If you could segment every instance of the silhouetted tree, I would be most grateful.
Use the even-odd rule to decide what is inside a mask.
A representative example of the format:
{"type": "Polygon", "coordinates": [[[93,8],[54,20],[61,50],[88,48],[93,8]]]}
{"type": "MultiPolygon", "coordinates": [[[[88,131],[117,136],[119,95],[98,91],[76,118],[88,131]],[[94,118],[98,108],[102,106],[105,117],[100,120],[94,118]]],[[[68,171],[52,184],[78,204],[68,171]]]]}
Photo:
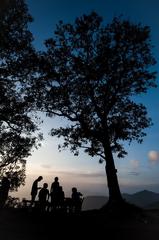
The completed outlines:
{"type": "Polygon", "coordinates": [[[46,111],[48,116],[52,117],[57,116],[63,117],[69,121],[67,126],[58,128],[51,131],[52,136],[64,137],[64,143],[61,147],[69,147],[72,152],[77,156],[80,148],[84,148],[86,153],[92,156],[99,156],[100,161],[106,161],[106,171],[110,200],[122,200],[117,175],[117,171],[114,164],[113,153],[117,154],[118,157],[123,157],[126,153],[123,145],[123,141],[131,142],[133,140],[137,140],[140,144],[145,134],[144,129],[151,125],[151,120],[147,115],[147,111],[144,105],[135,102],[135,97],[142,93],[146,93],[150,87],[156,87],[155,80],[155,72],[153,72],[152,67],[156,62],[151,52],[150,33],[149,27],[133,23],[120,17],[115,17],[110,24],[106,25],[102,24],[102,19],[97,13],[93,12],[89,15],[85,15],[76,19],[74,24],[65,24],[61,21],[57,24],[54,38],[49,39],[45,42],[47,50],[43,56],[44,64],[38,84],[37,88],[40,86],[43,91],[43,99],[41,89],[37,106],[46,111]]]}
{"type": "Polygon", "coordinates": [[[10,191],[17,191],[18,189],[21,185],[25,185],[25,181],[26,173],[25,175],[26,165],[26,161],[25,159],[21,159],[17,160],[17,159],[13,161],[9,163],[9,162],[4,166],[0,168],[0,180],[2,180],[3,176],[7,176],[10,182],[10,191]]]}
{"type": "Polygon", "coordinates": [[[23,0],[7,0],[2,2],[3,9],[0,13],[0,91],[0,163],[0,176],[2,177],[3,173],[7,171],[14,171],[14,178],[19,171],[19,178],[24,182],[25,175],[24,166],[25,162],[24,158],[28,157],[31,153],[32,146],[37,146],[38,136],[34,133],[37,129],[36,121],[33,119],[31,114],[32,106],[26,95],[27,81],[34,78],[35,74],[35,68],[36,52],[32,45],[33,37],[31,33],[28,29],[28,25],[32,20],[31,16],[29,15],[27,7],[23,0]]]}

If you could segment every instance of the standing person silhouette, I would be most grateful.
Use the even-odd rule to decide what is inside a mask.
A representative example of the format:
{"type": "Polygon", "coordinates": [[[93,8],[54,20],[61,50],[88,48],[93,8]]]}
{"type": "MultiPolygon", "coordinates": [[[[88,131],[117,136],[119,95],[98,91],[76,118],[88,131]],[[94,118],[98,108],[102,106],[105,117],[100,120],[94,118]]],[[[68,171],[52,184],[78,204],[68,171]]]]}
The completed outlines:
{"type": "Polygon", "coordinates": [[[3,208],[5,204],[8,197],[8,195],[10,187],[10,182],[8,178],[9,177],[3,177],[2,180],[0,190],[0,208],[3,208]]]}
{"type": "Polygon", "coordinates": [[[64,206],[65,194],[63,190],[63,187],[61,186],[59,186],[59,189],[57,193],[57,207],[61,209],[62,211],[64,208],[64,206]]]}
{"type": "Polygon", "coordinates": [[[40,176],[33,182],[31,192],[31,206],[34,204],[36,196],[38,192],[38,189],[41,189],[41,187],[38,187],[38,182],[42,180],[43,178],[44,177],[40,176]]]}
{"type": "Polygon", "coordinates": [[[83,196],[81,192],[78,192],[76,187],[73,187],[72,190],[72,196],[71,194],[72,202],[72,208],[74,209],[72,209],[74,213],[79,213],[81,211],[82,201],[82,196],[83,196]]]}
{"type": "Polygon", "coordinates": [[[57,207],[58,203],[58,199],[59,185],[58,177],[56,177],[55,176],[54,181],[51,185],[50,193],[51,199],[51,206],[52,210],[55,210],[57,207]]]}
{"type": "Polygon", "coordinates": [[[43,184],[43,188],[41,188],[38,195],[39,199],[40,208],[42,212],[45,212],[46,210],[46,208],[48,204],[49,194],[49,190],[46,188],[48,188],[48,184],[46,183],[45,183],[43,184]]]}

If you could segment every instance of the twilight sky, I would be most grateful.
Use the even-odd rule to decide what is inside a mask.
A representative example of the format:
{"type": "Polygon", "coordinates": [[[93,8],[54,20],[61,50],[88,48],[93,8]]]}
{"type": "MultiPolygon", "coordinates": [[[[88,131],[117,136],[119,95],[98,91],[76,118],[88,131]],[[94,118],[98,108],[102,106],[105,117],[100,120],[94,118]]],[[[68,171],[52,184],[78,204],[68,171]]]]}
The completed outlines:
{"type": "MultiPolygon", "coordinates": [[[[158,62],[159,58],[159,13],[158,15],[159,4],[159,0],[83,0],[27,0],[30,14],[34,17],[34,22],[29,26],[35,38],[34,45],[38,50],[45,49],[43,43],[45,39],[52,37],[56,23],[61,19],[66,23],[73,23],[76,17],[89,13],[94,10],[103,17],[105,23],[109,23],[113,17],[122,14],[124,18],[150,26],[152,43],[154,46],[153,52],[158,62]]],[[[65,122],[61,119],[45,119],[42,129],[44,131],[45,139],[40,149],[33,152],[32,156],[28,158],[26,174],[27,174],[26,185],[18,190],[19,191],[11,195],[30,198],[30,190],[32,181],[40,175],[43,175],[43,181],[39,183],[40,187],[46,181],[49,185],[49,189],[54,177],[58,176],[61,184],[63,186],[66,196],[70,196],[72,187],[75,186],[85,195],[108,195],[104,164],[99,164],[97,158],[91,158],[82,152],[78,157],[73,156],[69,151],[64,151],[59,154],[57,147],[60,140],[47,135],[52,126],[53,127],[62,125],[65,122]]],[[[115,158],[115,163],[118,170],[118,176],[121,192],[133,193],[145,189],[159,192],[159,103],[158,88],[149,90],[147,95],[141,97],[139,100],[147,106],[149,115],[152,119],[154,124],[151,128],[146,131],[147,135],[141,145],[134,142],[129,146],[125,144],[128,155],[123,159],[119,159],[115,158]]],[[[158,63],[154,68],[158,72],[159,64],[158,63]]]]}

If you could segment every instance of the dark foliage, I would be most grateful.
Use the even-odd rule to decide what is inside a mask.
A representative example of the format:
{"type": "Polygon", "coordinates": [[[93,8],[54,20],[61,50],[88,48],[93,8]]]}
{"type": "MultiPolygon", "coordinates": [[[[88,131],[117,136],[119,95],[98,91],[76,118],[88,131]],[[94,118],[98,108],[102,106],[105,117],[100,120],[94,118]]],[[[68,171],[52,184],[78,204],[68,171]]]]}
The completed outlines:
{"type": "Polygon", "coordinates": [[[13,0],[9,1],[4,1],[3,8],[0,14],[0,90],[1,88],[0,95],[0,176],[2,177],[6,172],[10,172],[10,176],[15,175],[19,176],[19,181],[15,183],[17,188],[22,183],[24,183],[25,177],[25,158],[31,154],[31,150],[33,146],[37,146],[38,137],[34,133],[37,129],[36,123],[32,117],[31,114],[32,107],[25,95],[26,88],[26,84],[29,79],[32,79],[35,74],[35,69],[34,62],[36,55],[36,53],[32,45],[33,36],[28,29],[28,25],[32,20],[31,16],[28,13],[27,7],[23,0],[13,0]]]}
{"type": "Polygon", "coordinates": [[[146,93],[149,88],[156,87],[155,78],[155,73],[151,68],[155,64],[155,60],[151,52],[150,31],[150,27],[139,24],[132,23],[128,20],[123,20],[122,17],[115,17],[110,24],[102,25],[102,19],[97,13],[93,12],[91,14],[80,17],[76,19],[74,24],[65,24],[61,21],[57,25],[54,38],[50,38],[45,42],[47,50],[41,58],[44,64],[41,69],[41,77],[37,83],[32,87],[32,94],[37,100],[37,108],[45,111],[49,117],[60,116],[68,120],[68,125],[55,129],[51,129],[51,136],[64,137],[64,142],[62,147],[69,147],[72,152],[77,155],[80,148],[84,148],[86,153],[92,156],[99,156],[100,161],[106,161],[106,168],[108,184],[110,194],[115,200],[120,194],[112,153],[116,153],[120,157],[124,156],[126,152],[123,146],[123,141],[132,142],[130,141],[135,140],[141,143],[146,134],[144,130],[152,124],[150,119],[147,115],[147,111],[144,105],[135,102],[135,97],[143,93],[146,93]]]}

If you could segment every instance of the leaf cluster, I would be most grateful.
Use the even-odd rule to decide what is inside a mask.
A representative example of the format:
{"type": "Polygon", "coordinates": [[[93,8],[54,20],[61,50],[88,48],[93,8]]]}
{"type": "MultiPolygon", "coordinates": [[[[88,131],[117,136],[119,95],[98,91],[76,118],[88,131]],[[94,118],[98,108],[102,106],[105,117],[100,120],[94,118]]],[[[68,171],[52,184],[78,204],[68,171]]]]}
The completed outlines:
{"type": "Polygon", "coordinates": [[[76,19],[74,24],[65,24],[61,21],[57,25],[54,37],[49,39],[45,42],[47,50],[43,56],[45,60],[45,67],[41,69],[42,78],[40,83],[43,89],[42,98],[37,100],[41,109],[43,109],[49,117],[60,116],[65,118],[71,123],[64,127],[57,129],[52,129],[51,133],[53,136],[64,137],[64,143],[63,147],[69,147],[76,154],[78,154],[78,149],[83,147],[87,153],[92,156],[97,155],[105,159],[104,150],[108,142],[113,152],[117,153],[119,157],[123,157],[126,153],[122,143],[128,141],[137,140],[140,144],[146,134],[144,130],[152,124],[151,119],[147,116],[147,111],[144,105],[135,102],[135,97],[139,95],[147,92],[149,88],[156,87],[155,79],[157,74],[151,69],[156,62],[151,52],[150,27],[133,23],[120,17],[115,17],[108,25],[103,25],[102,19],[95,11],[88,15],[84,15],[76,19]]]}

